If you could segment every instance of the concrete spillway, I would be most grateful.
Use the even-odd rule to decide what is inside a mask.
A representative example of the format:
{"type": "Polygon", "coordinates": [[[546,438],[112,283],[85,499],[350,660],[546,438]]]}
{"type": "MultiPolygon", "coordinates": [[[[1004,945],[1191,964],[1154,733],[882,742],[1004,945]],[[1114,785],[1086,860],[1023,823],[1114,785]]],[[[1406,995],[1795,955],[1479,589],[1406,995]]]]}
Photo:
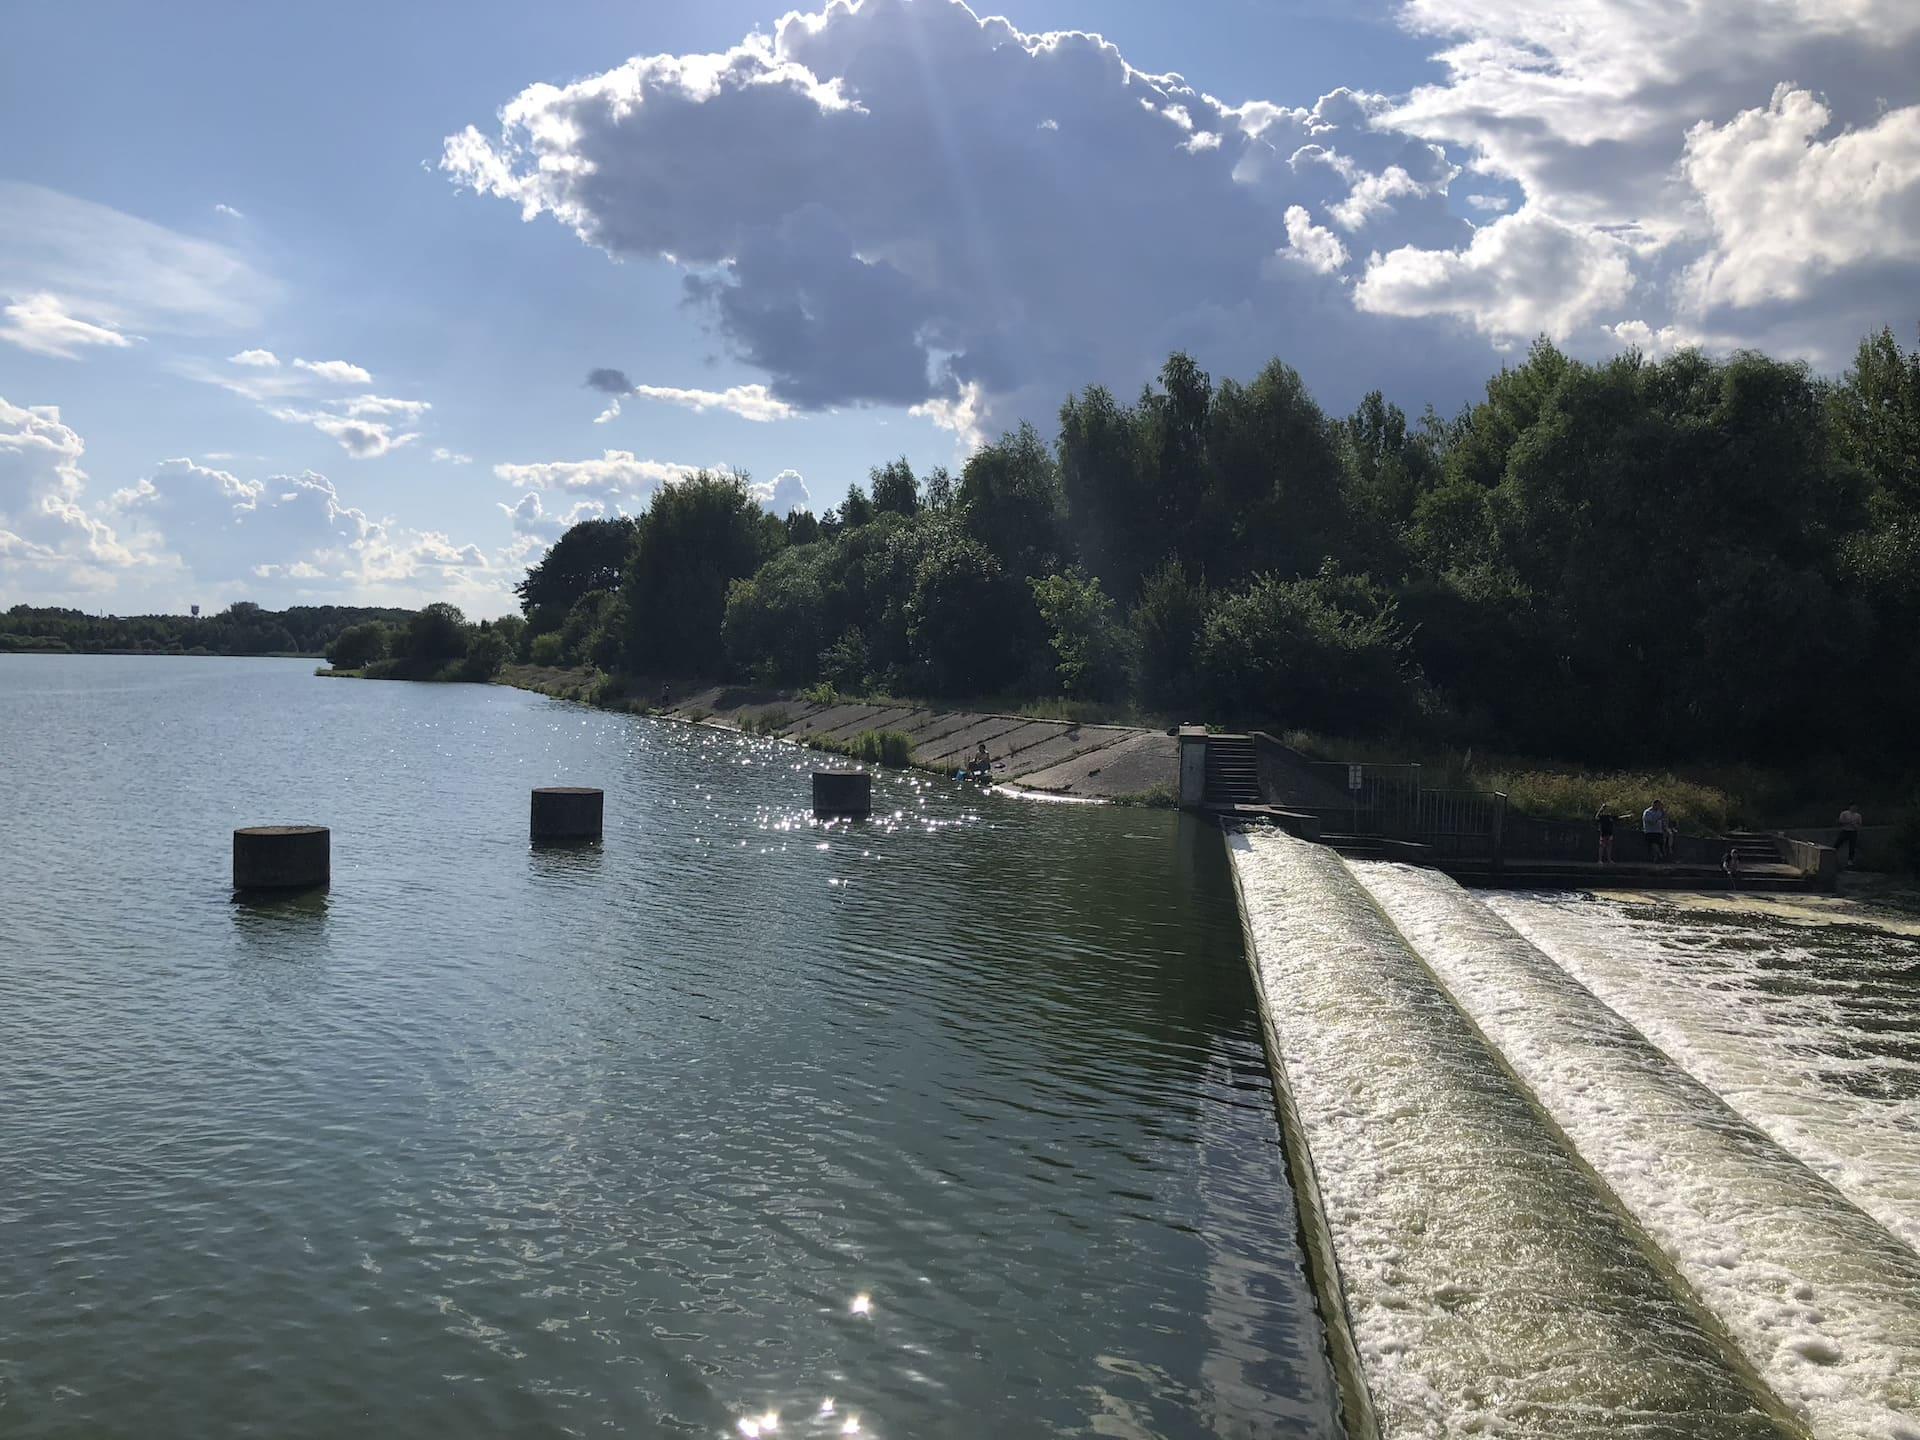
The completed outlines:
{"type": "Polygon", "coordinates": [[[1804,1434],[1688,1293],[1341,860],[1332,852],[1270,832],[1230,839],[1272,1056],[1298,1122],[1294,1151],[1312,1172],[1301,1178],[1336,1266],[1343,1310],[1380,1432],[1389,1435],[1517,1434],[1562,1437],[1631,1436],[1695,1440],[1804,1434]]]}
{"type": "Polygon", "coordinates": [[[1920,1257],[1687,1071],[1473,895],[1436,871],[1356,861],[1350,866],[1379,908],[1640,1228],[1656,1242],[1679,1276],[1725,1328],[1772,1391],[1822,1436],[1920,1436],[1920,1257]]]}

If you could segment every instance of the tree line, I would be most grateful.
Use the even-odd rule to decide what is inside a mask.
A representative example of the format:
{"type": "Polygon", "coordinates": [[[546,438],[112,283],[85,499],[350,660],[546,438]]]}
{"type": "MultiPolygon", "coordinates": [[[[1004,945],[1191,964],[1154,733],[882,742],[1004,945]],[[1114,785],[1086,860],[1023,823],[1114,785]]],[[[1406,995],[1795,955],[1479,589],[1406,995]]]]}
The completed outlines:
{"type": "Polygon", "coordinates": [[[385,607],[335,606],[296,606],[280,611],[268,610],[253,602],[241,601],[205,618],[175,615],[95,616],[76,609],[17,604],[0,614],[0,652],[102,653],[108,652],[211,655],[322,654],[344,629],[362,624],[404,625],[412,611],[385,607]]]}
{"type": "Polygon", "coordinates": [[[1018,693],[1128,702],[1164,716],[1486,744],[1607,764],[1706,756],[1780,760],[1812,742],[1854,754],[1885,750],[1919,716],[1920,358],[1885,330],[1867,338],[1840,379],[1752,352],[1579,362],[1542,340],[1457,415],[1411,418],[1376,392],[1345,417],[1323,413],[1293,369],[1276,360],[1248,382],[1215,381],[1182,353],[1131,404],[1095,385],[1066,398],[1052,444],[1026,424],[973,454],[957,476],[887,463],[825,514],[765,515],[741,475],[706,473],[659,491],[644,515],[574,525],[521,582],[524,658],[642,674],[719,675],[776,685],[947,697],[1018,693]]]}

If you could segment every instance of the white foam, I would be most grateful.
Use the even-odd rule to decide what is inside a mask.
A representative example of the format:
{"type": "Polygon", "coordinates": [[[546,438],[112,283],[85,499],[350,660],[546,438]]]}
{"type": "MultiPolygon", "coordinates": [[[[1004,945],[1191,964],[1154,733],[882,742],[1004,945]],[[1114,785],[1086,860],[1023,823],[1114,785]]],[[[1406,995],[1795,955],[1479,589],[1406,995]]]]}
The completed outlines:
{"type": "Polygon", "coordinates": [[[1234,836],[1230,844],[1270,1036],[1294,1095],[1365,1376],[1387,1435],[1531,1434],[1559,1437],[1636,1436],[1683,1440],[1792,1434],[1768,1409],[1765,1395],[1674,1289],[1634,1234],[1332,852],[1275,834],[1234,836]]]}
{"type": "Polygon", "coordinates": [[[1355,861],[1351,868],[1447,990],[1738,1344],[1772,1390],[1823,1437],[1920,1437],[1920,1258],[1692,1077],[1489,908],[1438,872],[1355,861]]]}
{"type": "Polygon", "coordinates": [[[1630,905],[1582,896],[1489,896],[1490,907],[1677,1062],[1914,1249],[1920,1252],[1920,1006],[1914,1003],[1911,977],[1920,949],[1910,938],[1829,924],[1816,934],[1787,932],[1758,915],[1723,912],[1704,916],[1667,905],[1630,905]]]}

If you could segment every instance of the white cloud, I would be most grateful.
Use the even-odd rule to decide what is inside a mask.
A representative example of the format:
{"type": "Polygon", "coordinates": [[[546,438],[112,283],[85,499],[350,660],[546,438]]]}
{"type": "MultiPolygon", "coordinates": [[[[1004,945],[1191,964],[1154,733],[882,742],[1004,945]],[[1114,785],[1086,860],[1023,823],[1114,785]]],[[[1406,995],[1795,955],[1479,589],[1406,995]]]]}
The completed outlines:
{"type": "Polygon", "coordinates": [[[756,482],[750,488],[758,502],[772,514],[784,518],[795,510],[813,510],[812,495],[799,472],[790,468],[780,472],[771,483],[756,482]]]}
{"type": "Polygon", "coordinates": [[[469,572],[491,572],[493,563],[477,545],[460,543],[439,530],[412,530],[378,519],[347,503],[329,478],[312,472],[252,480],[181,457],[163,462],[136,484],[115,494],[104,510],[126,525],[131,540],[153,567],[219,590],[253,579],[299,583],[288,594],[354,594],[398,588],[411,591],[411,598],[442,598],[448,584],[481,583],[483,589],[498,588],[496,579],[481,581],[469,572]]]}
{"type": "Polygon", "coordinates": [[[323,411],[304,410],[290,407],[279,407],[267,411],[272,417],[285,423],[309,425],[321,433],[337,441],[346,452],[355,459],[378,458],[420,439],[418,432],[395,433],[392,426],[382,421],[355,418],[323,411]]]}
{"type": "Polygon", "coordinates": [[[1337,271],[1347,263],[1350,257],[1346,246],[1331,230],[1314,225],[1306,208],[1298,205],[1288,207],[1284,217],[1289,247],[1280,252],[1284,257],[1298,262],[1319,273],[1328,274],[1337,271]]]}
{"type": "Polygon", "coordinates": [[[1607,326],[1606,330],[1622,348],[1636,349],[1649,358],[1658,360],[1688,346],[1700,343],[1698,337],[1690,335],[1679,327],[1670,325],[1655,329],[1643,320],[1635,319],[1607,326]]]}
{"type": "Polygon", "coordinates": [[[1689,131],[1681,169],[1707,209],[1714,242],[1690,273],[1690,284],[1699,305],[1746,307],[1773,301],[1801,301],[1812,295],[1825,277],[1856,267],[1889,263],[1920,265],[1920,104],[1889,111],[1870,126],[1819,139],[1832,123],[1831,110],[1811,93],[1781,85],[1766,108],[1746,110],[1720,127],[1704,121],[1689,131]]]}
{"type": "MultiPolygon", "coordinates": [[[[1097,35],[1025,33],[952,0],[881,0],[791,16],[721,55],[641,57],[565,86],[533,85],[505,105],[498,139],[469,129],[446,140],[441,164],[458,183],[554,218],[609,254],[673,264],[734,355],[764,374],[767,398],[804,411],[851,404],[952,405],[964,385],[979,386],[978,422],[1025,392],[1048,398],[1092,379],[1133,386],[1177,345],[1203,346],[1214,365],[1258,365],[1304,311],[1320,320],[1350,306],[1339,280],[1268,262],[1286,240],[1285,209],[1342,202],[1368,176],[1398,165],[1418,190],[1363,217],[1370,246],[1466,242],[1470,227],[1447,211],[1444,188],[1452,171],[1435,145],[1375,131],[1377,99],[1340,91],[1312,109],[1222,104],[1175,77],[1138,71],[1097,35]],[[1295,157],[1308,148],[1338,165],[1295,157]]],[[[1363,389],[1413,365],[1417,354],[1364,323],[1337,350],[1363,389]]],[[[1444,356],[1449,332],[1435,325],[1420,363],[1444,356]]]]}
{"type": "Polygon", "coordinates": [[[103,329],[144,334],[200,335],[241,329],[256,322],[279,288],[230,247],[184,235],[116,210],[35,185],[0,180],[0,296],[58,295],[63,311],[103,329]]]}
{"type": "Polygon", "coordinates": [[[436,462],[457,465],[466,465],[472,463],[472,455],[456,452],[446,447],[435,447],[431,454],[431,459],[436,462]]]}
{"type": "Polygon", "coordinates": [[[417,419],[432,407],[429,402],[385,397],[373,394],[368,394],[345,401],[346,414],[355,417],[380,416],[399,416],[410,420],[417,419]]]}
{"type": "Polygon", "coordinates": [[[95,324],[74,316],[61,298],[50,293],[41,292],[25,296],[1,309],[0,338],[31,352],[63,358],[73,358],[83,349],[89,347],[126,348],[131,340],[110,324],[95,324]]]}
{"type": "Polygon", "coordinates": [[[278,368],[281,362],[275,353],[269,350],[257,348],[243,350],[228,357],[229,363],[256,368],[278,368]]]}
{"type": "Polygon", "coordinates": [[[1628,298],[1634,286],[1629,254],[1620,241],[1590,227],[1570,225],[1529,208],[1479,229],[1465,251],[1434,251],[1409,247],[1370,257],[1366,272],[1355,288],[1355,304],[1364,311],[1393,316],[1452,316],[1499,341],[1525,339],[1542,333],[1564,340],[1628,298]]]}
{"type": "Polygon", "coordinates": [[[908,412],[913,417],[926,419],[939,428],[953,432],[962,451],[968,453],[986,444],[988,438],[984,425],[985,398],[983,388],[976,380],[959,384],[953,394],[934,397],[911,407],[908,412]]]}
{"type": "Polygon", "coordinates": [[[792,406],[771,396],[765,385],[752,384],[732,387],[720,392],[648,385],[634,385],[630,394],[687,408],[699,413],[718,408],[747,420],[765,422],[790,418],[795,413],[792,406]]]}
{"type": "Polygon", "coordinates": [[[1509,0],[1401,0],[1401,19],[1431,41],[1446,78],[1397,98],[1338,88],[1308,108],[1257,100],[1229,106],[1172,76],[1138,70],[1098,36],[1026,33],[950,0],[874,0],[797,15],[719,55],[641,57],[564,86],[534,84],[506,104],[497,139],[469,129],[446,140],[442,165],[459,183],[559,221],[608,254],[672,264],[733,354],[763,373],[769,397],[804,410],[848,404],[933,405],[977,383],[982,418],[1095,379],[1132,387],[1178,344],[1216,370],[1249,368],[1274,350],[1298,361],[1335,404],[1372,385],[1457,397],[1497,345],[1540,328],[1600,348],[1607,327],[1634,321],[1835,360],[1869,323],[1911,314],[1920,296],[1910,175],[1920,94],[1920,7],[1907,0],[1710,0],[1667,7],[1631,0],[1517,6],[1509,0]],[[1350,254],[1382,257],[1366,283],[1349,286],[1329,243],[1286,222],[1296,208],[1333,226],[1350,254]],[[1475,190],[1456,206],[1450,191],[1464,171],[1475,190]]]}
{"type": "Polygon", "coordinates": [[[549,544],[571,526],[583,520],[604,517],[608,511],[607,503],[597,500],[587,499],[578,501],[563,513],[551,513],[546,510],[540,490],[528,490],[512,505],[497,502],[516,535],[534,538],[549,544]]]}
{"type": "Polygon", "coordinates": [[[372,383],[372,375],[362,367],[343,360],[311,361],[297,357],[292,363],[295,367],[309,372],[322,379],[333,383],[365,385],[372,383]]]}
{"type": "Polygon", "coordinates": [[[695,474],[699,467],[639,458],[629,451],[609,450],[597,459],[494,465],[494,474],[518,487],[576,493],[585,492],[609,496],[642,496],[695,474]]]}
{"type": "Polygon", "coordinates": [[[245,219],[244,213],[236,208],[223,202],[217,202],[213,207],[215,213],[234,219],[245,219]]]}
{"type": "Polygon", "coordinates": [[[86,447],[80,435],[63,421],[58,406],[16,406],[0,396],[0,553],[9,563],[53,567],[78,589],[94,589],[109,583],[120,569],[138,563],[138,557],[121,542],[112,526],[86,508],[85,495],[88,477],[81,463],[86,447]]]}

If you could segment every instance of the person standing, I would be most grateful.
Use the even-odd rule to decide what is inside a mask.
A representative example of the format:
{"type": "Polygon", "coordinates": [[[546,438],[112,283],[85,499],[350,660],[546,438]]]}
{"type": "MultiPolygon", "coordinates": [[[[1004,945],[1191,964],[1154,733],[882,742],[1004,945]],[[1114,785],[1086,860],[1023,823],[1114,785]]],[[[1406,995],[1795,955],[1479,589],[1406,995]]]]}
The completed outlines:
{"type": "Polygon", "coordinates": [[[1666,852],[1667,814],[1662,799],[1657,799],[1642,813],[1642,832],[1647,853],[1658,860],[1664,858],[1666,852]]]}
{"type": "Polygon", "coordinates": [[[1614,858],[1613,849],[1616,824],[1620,817],[1603,808],[1597,813],[1598,841],[1598,862],[1602,864],[1612,864],[1614,858]]]}
{"type": "Polygon", "coordinates": [[[1851,868],[1857,861],[1859,834],[1863,824],[1863,817],[1857,805],[1850,803],[1838,816],[1838,832],[1835,845],[1836,851],[1845,851],[1847,867],[1851,868]]]}

